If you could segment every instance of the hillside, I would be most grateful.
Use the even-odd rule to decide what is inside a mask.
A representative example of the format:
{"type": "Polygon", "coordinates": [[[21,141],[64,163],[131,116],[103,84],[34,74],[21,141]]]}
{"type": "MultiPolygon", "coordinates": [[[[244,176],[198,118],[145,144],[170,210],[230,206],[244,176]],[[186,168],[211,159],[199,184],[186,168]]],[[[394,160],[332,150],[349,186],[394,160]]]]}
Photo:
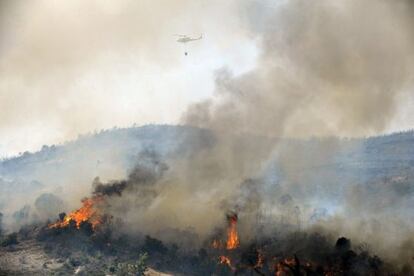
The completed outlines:
{"type": "MultiPolygon", "coordinates": [[[[18,216],[28,217],[29,208],[41,194],[51,192],[63,198],[68,194],[77,199],[76,201],[69,201],[65,208],[73,208],[77,206],[78,200],[90,192],[92,180],[97,176],[104,180],[124,177],[134,165],[140,152],[147,150],[156,152],[169,163],[176,158],[186,158],[186,156],[215,145],[215,136],[208,130],[182,126],[148,125],[149,126],[107,130],[83,136],[73,141],[60,145],[44,146],[39,152],[27,153],[0,162],[0,211],[6,215],[5,220],[14,221],[11,215],[17,210],[22,211],[18,216]]],[[[319,205],[314,208],[329,208],[340,203],[343,196],[342,191],[344,186],[363,184],[364,189],[388,189],[392,187],[393,191],[405,195],[410,194],[412,189],[408,182],[414,174],[414,133],[413,131],[363,139],[338,139],[334,138],[301,140],[271,140],[278,148],[273,154],[278,154],[271,163],[265,174],[272,178],[276,186],[280,183],[289,182],[292,187],[289,192],[291,197],[300,197],[307,192],[310,201],[317,200],[319,205]],[[383,185],[384,181],[395,183],[391,186],[383,185]],[[288,158],[290,162],[284,162],[288,158]]],[[[270,139],[254,137],[243,137],[247,144],[265,144],[270,139]]],[[[380,196],[380,193],[370,195],[380,196]]]]}

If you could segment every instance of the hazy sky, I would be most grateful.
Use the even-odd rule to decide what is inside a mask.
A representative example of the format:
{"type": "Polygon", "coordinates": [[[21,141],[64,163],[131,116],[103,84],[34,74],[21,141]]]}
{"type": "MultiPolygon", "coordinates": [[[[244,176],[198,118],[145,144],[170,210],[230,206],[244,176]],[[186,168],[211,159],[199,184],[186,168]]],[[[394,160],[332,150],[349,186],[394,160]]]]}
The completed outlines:
{"type": "MultiPolygon", "coordinates": [[[[132,0],[110,1],[99,0],[10,1],[0,0],[0,149],[0,156],[10,156],[26,150],[37,150],[44,144],[55,144],[76,138],[78,134],[115,126],[127,127],[133,124],[162,123],[176,123],[189,104],[212,96],[215,87],[214,78],[216,70],[226,67],[236,76],[255,68],[260,51],[254,26],[260,29],[260,18],[267,12],[276,9],[279,1],[159,0],[132,0]],[[203,40],[189,43],[186,49],[176,41],[174,34],[186,34],[196,36],[204,34],[203,40]],[[188,51],[188,56],[184,56],[184,51],[188,51]]],[[[414,120],[411,90],[401,96],[398,112],[386,131],[410,128],[414,120]]]]}

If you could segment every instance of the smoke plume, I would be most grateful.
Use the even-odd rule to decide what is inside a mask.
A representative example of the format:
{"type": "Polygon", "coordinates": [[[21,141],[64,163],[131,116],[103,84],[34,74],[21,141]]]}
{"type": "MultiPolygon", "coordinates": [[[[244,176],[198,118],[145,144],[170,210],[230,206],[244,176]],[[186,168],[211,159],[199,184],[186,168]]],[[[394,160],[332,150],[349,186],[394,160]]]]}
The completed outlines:
{"type": "Polygon", "coordinates": [[[214,98],[192,105],[184,116],[184,122],[217,130],[278,136],[298,137],[336,135],[348,136],[376,134],[384,130],[397,110],[397,97],[413,79],[414,38],[412,12],[414,7],[411,1],[342,1],[336,4],[329,1],[313,2],[296,0],[283,2],[273,9],[258,2],[249,2],[246,6],[245,18],[253,36],[260,41],[260,56],[257,68],[241,76],[233,76],[229,70],[223,69],[216,73],[216,93],[214,98]]]}

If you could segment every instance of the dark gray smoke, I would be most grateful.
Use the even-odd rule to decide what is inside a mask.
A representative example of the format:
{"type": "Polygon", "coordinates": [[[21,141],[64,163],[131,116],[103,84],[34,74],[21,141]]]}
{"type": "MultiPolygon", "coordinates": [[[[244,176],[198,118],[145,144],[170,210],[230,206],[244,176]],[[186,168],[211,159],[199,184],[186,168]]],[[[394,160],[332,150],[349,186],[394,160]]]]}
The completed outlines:
{"type": "Polygon", "coordinates": [[[99,196],[103,196],[103,195],[107,196],[111,196],[115,194],[119,196],[121,196],[123,191],[127,186],[127,181],[123,180],[119,181],[116,181],[106,184],[101,183],[99,177],[96,177],[93,183],[94,189],[94,194],[99,196]]]}
{"type": "Polygon", "coordinates": [[[160,161],[160,158],[156,152],[150,151],[144,151],[139,155],[138,162],[129,174],[126,180],[116,180],[106,183],[102,183],[98,177],[94,178],[93,185],[94,190],[93,195],[110,197],[114,195],[121,196],[124,191],[131,192],[139,192],[146,188],[150,190],[157,182],[168,168],[166,164],[160,161]]]}

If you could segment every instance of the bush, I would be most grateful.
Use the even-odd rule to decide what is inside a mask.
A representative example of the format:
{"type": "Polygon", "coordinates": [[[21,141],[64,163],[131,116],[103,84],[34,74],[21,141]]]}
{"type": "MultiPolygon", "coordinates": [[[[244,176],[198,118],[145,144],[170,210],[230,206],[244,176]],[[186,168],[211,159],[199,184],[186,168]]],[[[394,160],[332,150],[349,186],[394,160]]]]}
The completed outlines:
{"type": "Polygon", "coordinates": [[[148,254],[146,253],[141,253],[138,257],[137,264],[136,262],[138,275],[144,275],[145,272],[148,268],[146,264],[146,261],[148,257],[148,254]]]}
{"type": "Polygon", "coordinates": [[[11,245],[19,244],[18,243],[17,236],[17,233],[12,233],[8,235],[1,241],[0,245],[4,247],[11,245]]]}
{"type": "Polygon", "coordinates": [[[149,255],[146,253],[141,253],[138,257],[137,261],[134,263],[118,263],[116,269],[116,275],[124,275],[139,276],[143,276],[148,267],[147,268],[146,261],[149,255]]]}
{"type": "Polygon", "coordinates": [[[163,242],[157,239],[153,238],[149,236],[146,236],[143,248],[146,252],[153,253],[158,253],[163,254],[167,253],[168,249],[163,243],[163,242]]]}

